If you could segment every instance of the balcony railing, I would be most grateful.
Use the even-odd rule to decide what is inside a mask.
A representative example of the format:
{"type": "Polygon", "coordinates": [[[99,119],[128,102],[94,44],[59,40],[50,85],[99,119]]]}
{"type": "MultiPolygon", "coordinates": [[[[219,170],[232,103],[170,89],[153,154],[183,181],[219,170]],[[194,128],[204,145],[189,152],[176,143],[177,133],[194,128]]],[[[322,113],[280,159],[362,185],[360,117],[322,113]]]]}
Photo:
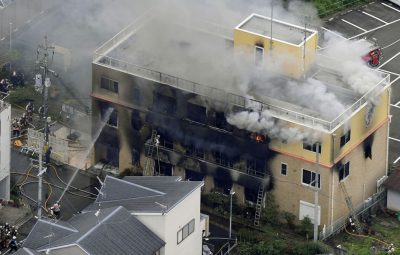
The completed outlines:
{"type": "MultiPolygon", "coordinates": [[[[163,151],[175,153],[180,154],[182,157],[190,159],[197,161],[201,161],[210,164],[222,167],[230,170],[231,171],[235,171],[241,174],[242,174],[262,179],[266,177],[269,174],[252,169],[246,168],[240,168],[235,165],[237,164],[234,164],[230,165],[216,159],[215,162],[209,160],[204,157],[202,158],[195,155],[189,155],[177,150],[165,147],[160,143],[158,147],[159,149],[158,153],[163,151]]],[[[150,142],[146,142],[145,156],[148,157],[159,160],[163,160],[162,156],[157,155],[157,151],[158,150],[154,149],[152,155],[149,155],[151,150],[147,148],[149,148],[155,145],[150,145],[150,142]]]]}
{"type": "MultiPolygon", "coordinates": [[[[244,109],[248,108],[255,109],[262,111],[268,111],[273,117],[294,122],[302,125],[325,130],[331,132],[339,125],[344,122],[350,117],[352,113],[356,111],[372,97],[377,95],[390,84],[390,78],[389,74],[385,74],[384,78],[352,105],[331,122],[323,119],[304,114],[296,111],[271,104],[262,102],[202,84],[197,83],[171,75],[154,70],[130,63],[106,55],[120,44],[127,38],[136,32],[139,27],[151,18],[142,16],[119,33],[94,52],[93,63],[98,65],[110,67],[114,69],[141,77],[185,91],[199,95],[214,100],[222,102],[226,102],[244,109]]],[[[208,28],[214,24],[207,24],[208,28]]],[[[328,64],[325,68],[329,69],[328,64]]]]}

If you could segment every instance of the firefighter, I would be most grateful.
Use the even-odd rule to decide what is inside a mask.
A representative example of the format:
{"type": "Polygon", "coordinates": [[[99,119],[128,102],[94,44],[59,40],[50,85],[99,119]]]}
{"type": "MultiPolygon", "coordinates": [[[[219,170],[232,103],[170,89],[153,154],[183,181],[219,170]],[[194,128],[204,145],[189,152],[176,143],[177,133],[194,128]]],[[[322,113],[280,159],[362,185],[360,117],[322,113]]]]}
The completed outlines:
{"type": "Polygon", "coordinates": [[[34,106],[33,102],[30,101],[26,106],[26,114],[28,122],[31,123],[32,121],[33,114],[34,110],[34,106]]]}
{"type": "Polygon", "coordinates": [[[50,162],[51,155],[52,149],[51,145],[50,147],[47,148],[45,152],[45,164],[49,164],[50,162]]]}
{"type": "Polygon", "coordinates": [[[58,220],[60,216],[60,214],[61,207],[59,201],[57,201],[50,209],[52,214],[54,214],[54,215],[58,220]]]}
{"type": "Polygon", "coordinates": [[[15,251],[19,250],[18,249],[18,244],[16,239],[16,235],[15,237],[14,235],[9,243],[10,252],[15,251]]]}

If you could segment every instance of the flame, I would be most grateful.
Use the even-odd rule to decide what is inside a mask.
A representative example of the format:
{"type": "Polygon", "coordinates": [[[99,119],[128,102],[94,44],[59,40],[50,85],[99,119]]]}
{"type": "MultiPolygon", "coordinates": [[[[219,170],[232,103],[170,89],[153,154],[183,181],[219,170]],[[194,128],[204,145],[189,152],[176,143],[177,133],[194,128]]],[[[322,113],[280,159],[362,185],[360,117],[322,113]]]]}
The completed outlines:
{"type": "Polygon", "coordinates": [[[261,134],[256,133],[252,133],[250,137],[258,143],[261,143],[265,141],[265,136],[261,134]]]}

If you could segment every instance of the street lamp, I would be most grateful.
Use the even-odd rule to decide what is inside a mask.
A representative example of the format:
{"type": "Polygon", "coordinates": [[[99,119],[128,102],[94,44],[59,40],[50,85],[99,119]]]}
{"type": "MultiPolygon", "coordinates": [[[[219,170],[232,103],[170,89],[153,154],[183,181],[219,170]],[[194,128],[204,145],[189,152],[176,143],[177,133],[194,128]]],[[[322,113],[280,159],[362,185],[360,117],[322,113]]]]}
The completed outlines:
{"type": "Polygon", "coordinates": [[[231,188],[229,195],[230,193],[230,212],[229,227],[229,238],[233,237],[232,236],[232,198],[235,193],[231,188]]]}

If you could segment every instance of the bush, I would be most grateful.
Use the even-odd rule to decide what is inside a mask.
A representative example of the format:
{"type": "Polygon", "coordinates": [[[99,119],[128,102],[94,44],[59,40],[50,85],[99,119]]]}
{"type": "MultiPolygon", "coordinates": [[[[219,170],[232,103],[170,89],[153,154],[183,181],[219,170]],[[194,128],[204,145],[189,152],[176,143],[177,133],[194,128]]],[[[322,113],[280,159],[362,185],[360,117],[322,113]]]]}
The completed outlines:
{"type": "Polygon", "coordinates": [[[279,224],[279,206],[276,204],[275,199],[275,198],[272,193],[268,192],[267,192],[265,196],[266,196],[265,200],[266,202],[266,206],[264,210],[263,208],[262,215],[263,221],[265,221],[271,224],[279,224]]]}
{"type": "Polygon", "coordinates": [[[330,251],[329,247],[319,242],[304,242],[306,243],[301,243],[297,245],[296,246],[294,249],[293,254],[298,255],[305,255],[316,254],[329,253],[330,251]]]}
{"type": "Polygon", "coordinates": [[[313,234],[313,225],[310,218],[309,217],[305,217],[301,222],[298,229],[299,233],[307,238],[312,236],[313,234]]]}
{"type": "Polygon", "coordinates": [[[285,211],[282,212],[282,217],[286,222],[288,226],[290,229],[294,229],[295,227],[295,226],[294,222],[296,217],[295,216],[295,215],[289,212],[285,211]]]}

